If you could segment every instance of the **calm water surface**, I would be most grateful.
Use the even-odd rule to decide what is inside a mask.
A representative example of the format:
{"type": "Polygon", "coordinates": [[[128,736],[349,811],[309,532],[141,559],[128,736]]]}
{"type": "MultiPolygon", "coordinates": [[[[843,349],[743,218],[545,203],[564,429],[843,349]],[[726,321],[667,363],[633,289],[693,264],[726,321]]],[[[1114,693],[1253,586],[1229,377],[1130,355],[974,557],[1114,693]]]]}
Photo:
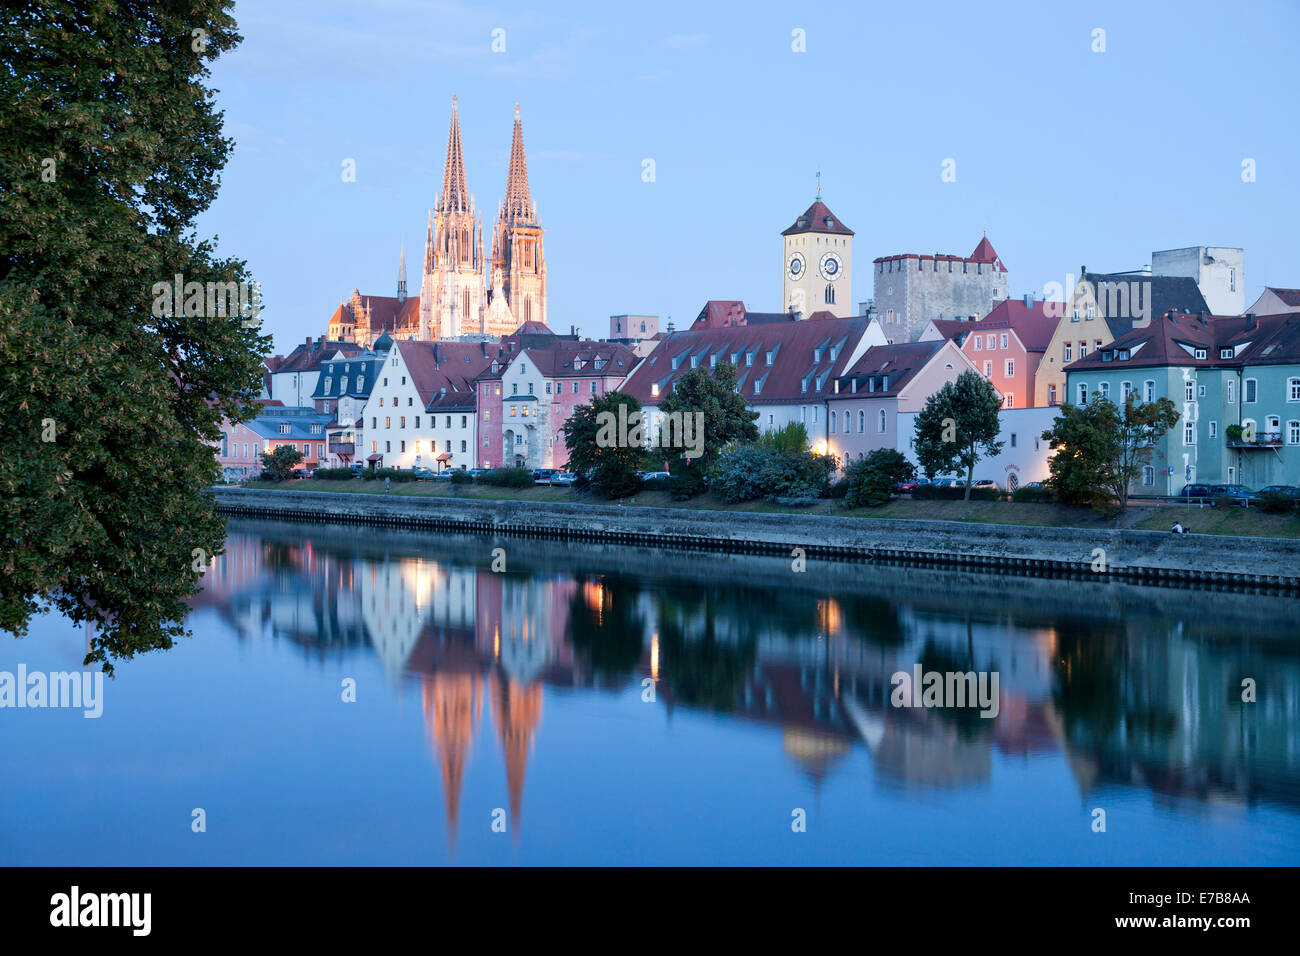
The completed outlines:
{"type": "MultiPolygon", "coordinates": [[[[818,562],[799,575],[783,560],[232,520],[227,551],[209,573],[190,619],[193,639],[118,666],[98,721],[69,710],[0,710],[0,862],[11,864],[1207,864],[1300,864],[1300,601],[1275,597],[818,562]],[[1000,676],[999,715],[890,707],[889,676],[919,662],[928,670],[996,670],[1000,676]],[[1247,676],[1258,683],[1258,702],[1242,704],[1239,686],[1247,676]],[[190,831],[194,807],[206,811],[207,833],[190,831]],[[505,548],[506,572],[492,572],[492,548],[505,548]],[[794,810],[805,811],[807,832],[791,832],[794,810]],[[1096,808],[1106,811],[1106,833],[1091,830],[1096,808]],[[355,680],[356,702],[342,701],[345,680],[355,680]]],[[[85,633],[51,616],[22,641],[0,635],[0,671],[79,669],[85,633]]]]}

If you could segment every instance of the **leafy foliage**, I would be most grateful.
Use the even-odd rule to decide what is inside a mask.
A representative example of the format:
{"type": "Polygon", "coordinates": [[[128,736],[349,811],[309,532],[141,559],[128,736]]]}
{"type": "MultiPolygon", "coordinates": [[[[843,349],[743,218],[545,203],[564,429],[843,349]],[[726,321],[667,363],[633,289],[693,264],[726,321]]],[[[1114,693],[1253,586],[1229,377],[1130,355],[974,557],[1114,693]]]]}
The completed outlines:
{"type": "Polygon", "coordinates": [[[204,567],[223,546],[225,526],[204,490],[218,477],[215,456],[223,419],[247,421],[261,385],[261,356],[271,341],[242,316],[185,315],[186,309],[155,309],[154,285],[181,274],[187,282],[247,282],[245,263],[216,256],[214,243],[196,237],[193,223],[212,202],[230,149],[206,81],[209,62],[241,41],[223,0],[157,4],[32,0],[0,10],[0,259],[0,418],[5,454],[0,457],[0,627],[22,636],[33,615],[50,605],[73,621],[97,623],[86,661],[112,673],[112,660],[170,645],[184,633],[185,598],[196,592],[204,567]]]}
{"type": "Polygon", "coordinates": [[[636,440],[636,425],[641,414],[639,403],[633,396],[617,391],[593,398],[589,404],[576,407],[564,426],[565,440],[569,453],[567,469],[576,475],[575,486],[579,491],[587,487],[607,498],[619,498],[634,494],[640,488],[637,473],[644,460],[643,441],[636,440]],[[606,415],[613,415],[613,422],[625,422],[625,434],[611,434],[606,415]]]}
{"type": "Polygon", "coordinates": [[[887,503],[900,482],[910,479],[915,476],[915,467],[902,453],[894,449],[883,448],[874,450],[848,467],[846,476],[849,483],[844,503],[848,508],[875,507],[887,503]]]}
{"type": "Polygon", "coordinates": [[[731,503],[769,497],[823,497],[829,494],[830,476],[837,466],[834,456],[820,455],[804,450],[792,451],[782,450],[777,446],[752,444],[739,446],[723,453],[715,466],[710,488],[721,500],[731,503]]]}
{"type": "Polygon", "coordinates": [[[996,456],[1004,444],[996,439],[1000,429],[999,413],[1003,400],[992,384],[974,371],[966,370],[954,382],[949,382],[928,398],[915,423],[915,454],[927,477],[932,478],[937,474],[965,472],[967,485],[964,497],[969,500],[974,467],[982,458],[996,456]]]}
{"type": "Polygon", "coordinates": [[[1085,406],[1065,404],[1052,426],[1041,435],[1055,452],[1049,462],[1050,483],[1058,500],[1070,503],[1089,503],[1103,513],[1126,509],[1130,485],[1141,478],[1142,467],[1150,463],[1153,447],[1168,430],[1176,425],[1180,417],[1176,407],[1169,399],[1163,398],[1151,403],[1138,403],[1130,395],[1122,409],[1106,398],[1097,396],[1085,406]]]}
{"type": "Polygon", "coordinates": [[[665,416],[676,412],[684,415],[701,413],[703,424],[702,455],[690,461],[687,471],[694,470],[700,480],[692,483],[698,488],[723,449],[731,445],[755,442],[759,437],[756,421],[758,413],[750,410],[737,389],[736,368],[729,363],[720,361],[714,368],[700,367],[687,372],[659,403],[659,410],[665,416]]]}
{"type": "Polygon", "coordinates": [[[277,446],[271,453],[263,453],[261,457],[263,468],[261,478],[278,482],[288,479],[293,468],[303,460],[303,454],[291,444],[277,446]]]}
{"type": "Polygon", "coordinates": [[[479,476],[476,481],[491,486],[518,488],[529,487],[533,485],[534,481],[531,471],[523,467],[513,466],[492,469],[479,476]]]}

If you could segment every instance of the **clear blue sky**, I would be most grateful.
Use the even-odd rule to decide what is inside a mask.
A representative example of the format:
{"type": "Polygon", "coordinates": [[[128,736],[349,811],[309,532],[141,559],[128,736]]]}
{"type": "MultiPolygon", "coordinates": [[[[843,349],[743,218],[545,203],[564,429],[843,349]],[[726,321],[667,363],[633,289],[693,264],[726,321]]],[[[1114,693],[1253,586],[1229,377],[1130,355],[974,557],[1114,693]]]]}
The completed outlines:
{"type": "Polygon", "coordinates": [[[1300,2],[1056,3],[830,3],[473,4],[394,0],[241,0],[234,9],[245,43],[215,64],[213,82],[237,147],[200,231],[219,235],[221,252],[245,258],[262,286],[277,352],[323,332],[331,311],[350,292],[394,295],[399,239],[406,237],[410,291],[417,294],[426,214],[440,188],[452,93],[459,94],[469,187],[483,211],[486,240],[505,184],[514,102],[521,103],[532,190],[546,234],[551,326],[603,336],[611,313],[640,312],[669,316],[682,329],[709,298],[739,298],[760,311],[781,308],[781,232],[812,201],[820,168],[826,202],[855,232],[853,302],[871,297],[870,260],[899,252],[969,254],[985,229],[1009,269],[1012,294],[1036,291],[1085,265],[1098,272],[1142,267],[1154,249],[1203,244],[1245,247],[1247,304],[1267,285],[1300,286],[1300,124],[1296,124],[1294,46],[1300,35],[1300,2]],[[956,183],[940,181],[944,159],[956,159],[956,183]],[[1242,160],[1256,161],[1257,182],[1242,183],[1242,160]],[[356,160],[357,182],[342,182],[342,161],[356,160]],[[1106,52],[1092,53],[1094,28],[1105,29],[1106,52]],[[644,158],[655,159],[656,182],[641,181],[644,158]],[[807,52],[791,51],[794,29],[805,30],[807,52]],[[491,51],[495,28],[505,29],[505,53],[491,51]]]}

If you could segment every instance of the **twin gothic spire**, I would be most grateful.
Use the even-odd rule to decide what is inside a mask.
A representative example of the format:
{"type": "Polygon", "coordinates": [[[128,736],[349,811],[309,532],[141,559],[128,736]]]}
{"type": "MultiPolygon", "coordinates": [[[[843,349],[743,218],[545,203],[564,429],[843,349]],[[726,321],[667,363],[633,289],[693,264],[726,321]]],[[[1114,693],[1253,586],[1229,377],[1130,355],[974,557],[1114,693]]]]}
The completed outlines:
{"type": "MultiPolygon", "coordinates": [[[[471,197],[468,189],[458,111],[458,98],[454,94],[453,99],[442,189],[437,200],[436,210],[443,213],[464,213],[471,211],[471,197]]],[[[501,208],[501,218],[509,222],[532,222],[535,217],[531,199],[519,107],[516,103],[511,151],[505,195],[501,208]]],[[[432,212],[430,218],[430,233],[432,230],[432,212]]]]}

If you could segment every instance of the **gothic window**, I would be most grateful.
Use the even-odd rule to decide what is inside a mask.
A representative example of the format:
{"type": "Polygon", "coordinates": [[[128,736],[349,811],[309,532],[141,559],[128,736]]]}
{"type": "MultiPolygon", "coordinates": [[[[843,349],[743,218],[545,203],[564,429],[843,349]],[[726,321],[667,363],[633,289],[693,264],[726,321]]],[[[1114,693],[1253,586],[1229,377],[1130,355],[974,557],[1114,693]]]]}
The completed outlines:
{"type": "Polygon", "coordinates": [[[828,283],[825,288],[825,304],[835,304],[835,293],[834,286],[828,283]]]}

